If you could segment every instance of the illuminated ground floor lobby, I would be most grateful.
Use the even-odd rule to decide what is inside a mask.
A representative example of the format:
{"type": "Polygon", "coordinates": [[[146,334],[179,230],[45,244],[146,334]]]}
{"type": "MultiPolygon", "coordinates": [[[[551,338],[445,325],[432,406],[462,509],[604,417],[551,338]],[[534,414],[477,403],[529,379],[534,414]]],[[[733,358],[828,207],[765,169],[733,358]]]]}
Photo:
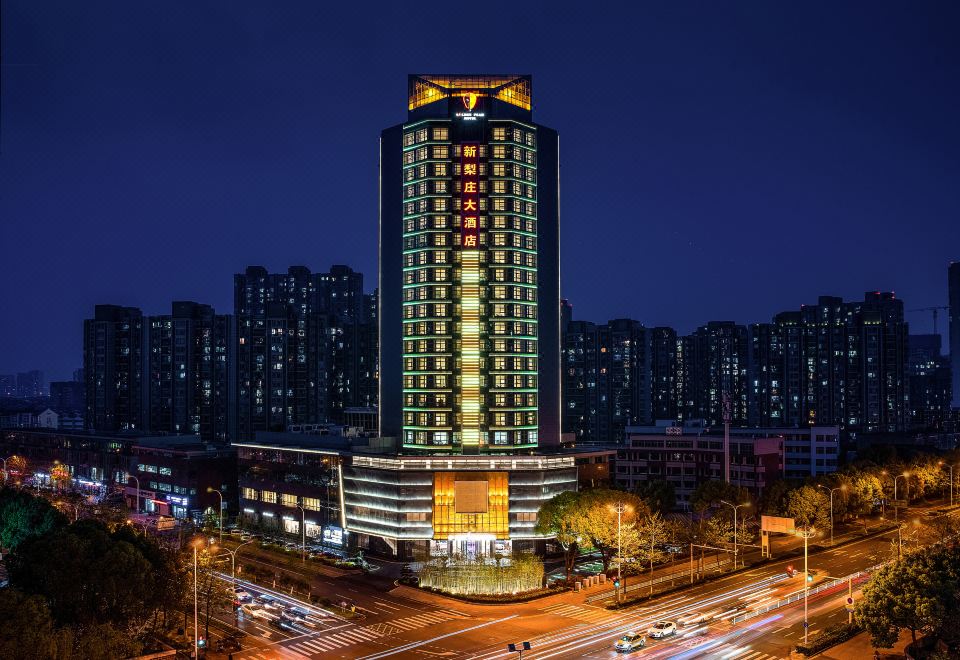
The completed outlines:
{"type": "Polygon", "coordinates": [[[577,467],[573,456],[449,456],[354,455],[343,470],[344,511],[351,544],[371,554],[404,560],[425,560],[445,556],[454,560],[494,562],[520,552],[544,553],[546,539],[536,534],[535,527],[540,506],[559,492],[577,490],[577,467]]]}

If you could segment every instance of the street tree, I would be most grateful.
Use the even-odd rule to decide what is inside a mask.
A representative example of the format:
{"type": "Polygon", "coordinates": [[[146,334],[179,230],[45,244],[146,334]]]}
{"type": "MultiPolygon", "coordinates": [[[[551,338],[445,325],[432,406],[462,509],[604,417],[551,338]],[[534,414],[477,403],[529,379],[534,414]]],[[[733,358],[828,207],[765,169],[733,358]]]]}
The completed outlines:
{"type": "Polygon", "coordinates": [[[47,660],[51,658],[68,658],[70,651],[69,642],[58,635],[48,608],[42,597],[34,595],[27,595],[16,589],[6,588],[0,590],[0,657],[28,660],[47,660]]]}
{"type": "Polygon", "coordinates": [[[823,490],[810,485],[805,485],[791,491],[787,494],[784,512],[786,516],[793,518],[797,526],[807,528],[812,527],[821,529],[830,527],[830,506],[829,497],[823,490]]]}
{"type": "Polygon", "coordinates": [[[675,489],[672,483],[663,479],[639,482],[634,491],[640,498],[644,500],[650,510],[664,514],[668,513],[676,507],[676,496],[675,489]]]}
{"type": "Polygon", "coordinates": [[[636,521],[649,514],[649,510],[645,502],[635,494],[607,489],[592,489],[582,493],[574,525],[581,544],[586,544],[600,552],[604,570],[609,568],[611,560],[617,553],[618,543],[626,550],[636,521]],[[620,517],[620,541],[618,541],[617,505],[623,505],[623,512],[620,517]]]}
{"type": "MultiPolygon", "coordinates": [[[[702,513],[713,507],[721,507],[730,509],[720,502],[725,501],[735,504],[739,504],[753,501],[748,489],[718,480],[702,481],[690,496],[690,505],[697,513],[702,513]]],[[[732,515],[732,511],[728,511],[723,515],[732,515]]]]}
{"type": "Polygon", "coordinates": [[[61,463],[56,463],[51,469],[49,475],[51,483],[57,491],[61,491],[70,485],[72,478],[69,467],[61,463]]]}
{"type": "Polygon", "coordinates": [[[5,487],[0,493],[0,546],[13,550],[25,541],[44,534],[67,524],[67,518],[59,511],[44,499],[36,497],[26,491],[5,487]]]}
{"type": "Polygon", "coordinates": [[[572,491],[565,491],[553,497],[542,506],[539,512],[536,527],[536,533],[547,536],[553,536],[564,551],[564,564],[566,581],[570,580],[579,548],[579,532],[577,521],[579,517],[580,493],[572,491]]]}
{"type": "Polygon", "coordinates": [[[863,589],[863,595],[856,609],[857,621],[869,632],[874,647],[889,648],[898,640],[901,630],[909,630],[914,642],[919,632],[931,632],[941,637],[953,639],[957,634],[954,628],[957,621],[956,613],[960,605],[960,558],[952,548],[938,546],[917,551],[880,569],[863,589]]]}

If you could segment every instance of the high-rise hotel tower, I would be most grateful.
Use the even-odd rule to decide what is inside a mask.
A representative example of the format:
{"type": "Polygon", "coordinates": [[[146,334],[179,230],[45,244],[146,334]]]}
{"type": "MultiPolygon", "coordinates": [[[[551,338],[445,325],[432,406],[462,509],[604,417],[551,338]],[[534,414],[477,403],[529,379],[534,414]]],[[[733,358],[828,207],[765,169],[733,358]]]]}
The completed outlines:
{"type": "Polygon", "coordinates": [[[409,76],[407,122],[382,132],[380,148],[380,416],[381,436],[398,437],[404,453],[459,454],[522,453],[559,444],[559,168],[557,132],[532,122],[532,78],[525,75],[422,75],[409,76]]]}

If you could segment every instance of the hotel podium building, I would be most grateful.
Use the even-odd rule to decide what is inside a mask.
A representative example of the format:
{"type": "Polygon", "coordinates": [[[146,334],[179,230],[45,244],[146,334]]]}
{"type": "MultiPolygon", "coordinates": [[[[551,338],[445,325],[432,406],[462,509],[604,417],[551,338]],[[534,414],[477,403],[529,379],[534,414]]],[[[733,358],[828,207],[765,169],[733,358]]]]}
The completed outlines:
{"type": "MultiPolygon", "coordinates": [[[[258,489],[282,490],[288,482],[302,482],[280,463],[300,464],[323,451],[337,468],[335,483],[340,497],[326,498],[341,509],[326,516],[334,526],[341,518],[344,545],[404,558],[429,550],[433,554],[489,555],[517,550],[543,550],[546,539],[534,533],[539,507],[557,493],[578,488],[577,457],[560,447],[559,149],[557,132],[532,122],[532,77],[524,75],[443,75],[410,75],[406,122],[383,131],[380,140],[379,236],[379,438],[340,444],[292,434],[240,445],[242,506],[249,513],[257,513],[258,489]],[[260,481],[243,481],[246,462],[260,481]]],[[[306,515],[293,508],[268,512],[291,529],[306,515]]]]}

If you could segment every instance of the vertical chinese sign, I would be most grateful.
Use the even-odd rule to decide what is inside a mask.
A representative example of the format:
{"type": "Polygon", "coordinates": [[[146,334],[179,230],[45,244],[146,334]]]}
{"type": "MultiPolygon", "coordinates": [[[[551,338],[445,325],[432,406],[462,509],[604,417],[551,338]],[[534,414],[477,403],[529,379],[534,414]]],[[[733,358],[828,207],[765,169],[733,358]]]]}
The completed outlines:
{"type": "Polygon", "coordinates": [[[479,236],[478,220],[479,192],[478,161],[478,145],[474,143],[466,143],[462,145],[461,170],[462,193],[461,200],[461,244],[464,249],[474,249],[478,248],[479,236]]]}
{"type": "Polygon", "coordinates": [[[461,430],[460,437],[463,447],[482,445],[481,420],[482,403],[480,369],[480,281],[479,216],[479,145],[475,143],[463,143],[461,147],[461,196],[460,219],[461,267],[461,295],[460,362],[461,368],[459,421],[461,430]]]}

